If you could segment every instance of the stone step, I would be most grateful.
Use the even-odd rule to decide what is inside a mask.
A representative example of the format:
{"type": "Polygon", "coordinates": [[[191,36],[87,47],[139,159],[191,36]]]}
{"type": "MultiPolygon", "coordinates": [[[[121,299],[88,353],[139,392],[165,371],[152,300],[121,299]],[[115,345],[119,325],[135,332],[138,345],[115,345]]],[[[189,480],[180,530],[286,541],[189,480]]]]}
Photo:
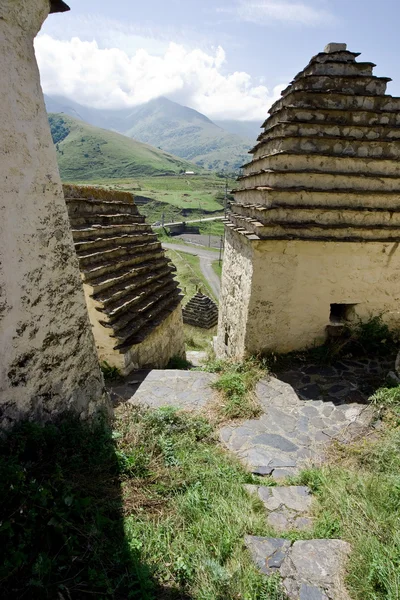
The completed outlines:
{"type": "Polygon", "coordinates": [[[306,92],[321,91],[328,93],[335,92],[361,95],[376,96],[380,96],[385,95],[387,84],[392,78],[384,77],[353,75],[342,76],[334,75],[326,75],[322,76],[312,75],[300,75],[299,79],[295,80],[285,89],[281,93],[284,98],[286,94],[296,91],[308,91],[306,92]]]}
{"type": "Polygon", "coordinates": [[[131,346],[139,343],[145,339],[153,329],[157,327],[180,303],[182,296],[177,293],[177,295],[170,294],[168,297],[162,296],[157,302],[149,303],[142,309],[124,329],[118,331],[118,343],[114,348],[123,352],[128,351],[131,346]]]}
{"type": "Polygon", "coordinates": [[[267,223],[263,223],[249,217],[243,217],[234,213],[230,213],[230,219],[236,228],[242,228],[248,232],[257,235],[261,239],[289,239],[322,240],[365,241],[400,242],[400,227],[369,227],[371,228],[353,226],[349,224],[328,225],[318,224],[312,221],[308,223],[303,222],[291,223],[284,221],[279,221],[267,223]]]}
{"type": "Polygon", "coordinates": [[[237,202],[232,205],[232,211],[241,216],[253,218],[265,225],[271,223],[303,224],[307,225],[311,224],[328,226],[353,227],[400,227],[400,211],[366,210],[361,211],[341,206],[335,209],[329,208],[325,209],[321,207],[301,207],[297,206],[275,207],[257,206],[238,203],[237,202]]]}
{"type": "Polygon", "coordinates": [[[116,276],[117,272],[121,269],[122,270],[139,266],[142,263],[148,263],[150,260],[154,262],[159,259],[164,257],[164,252],[161,248],[159,251],[144,252],[122,261],[117,259],[111,260],[103,264],[97,264],[93,266],[90,266],[80,269],[86,283],[92,280],[98,280],[101,276],[108,275],[116,276]]]}
{"type": "MultiPolygon", "coordinates": [[[[170,272],[163,278],[159,278],[153,277],[146,285],[127,294],[112,303],[97,309],[102,313],[99,319],[103,324],[108,323],[114,327],[114,324],[120,324],[125,315],[131,311],[135,311],[139,307],[149,298],[153,298],[158,292],[169,293],[173,290],[178,287],[178,283],[171,279],[170,272]]],[[[131,313],[129,319],[131,319],[131,313]]]]}
{"type": "Polygon", "coordinates": [[[269,113],[274,114],[286,106],[296,106],[297,110],[301,110],[302,108],[333,109],[348,111],[369,110],[376,112],[380,111],[385,112],[400,112],[400,98],[389,96],[377,96],[369,93],[365,94],[355,93],[355,91],[345,92],[344,90],[336,92],[332,90],[328,93],[323,90],[313,90],[313,94],[306,91],[293,89],[283,97],[275,102],[270,108],[269,113]]]}
{"type": "Polygon", "coordinates": [[[344,192],[353,191],[375,191],[380,193],[389,191],[399,193],[400,191],[400,171],[397,175],[390,177],[376,176],[372,173],[368,176],[361,174],[354,174],[335,172],[327,173],[309,170],[305,172],[299,171],[263,169],[256,172],[246,174],[238,178],[240,188],[244,189],[249,188],[255,188],[259,186],[283,189],[297,188],[314,189],[318,191],[323,190],[344,190],[344,192]]]}
{"type": "Polygon", "coordinates": [[[112,248],[119,246],[140,243],[145,243],[148,241],[157,241],[157,236],[151,232],[145,232],[134,235],[129,235],[125,234],[118,236],[102,237],[95,239],[75,243],[75,248],[78,255],[87,251],[94,251],[95,249],[106,248],[112,248]]]}
{"type": "Polygon", "coordinates": [[[212,386],[218,379],[218,375],[201,371],[167,370],[152,370],[136,392],[128,402],[137,406],[148,406],[152,408],[159,408],[165,406],[172,406],[179,409],[194,411],[204,408],[207,404],[213,400],[215,393],[212,386]]]}
{"type": "Polygon", "coordinates": [[[311,172],[352,174],[360,176],[385,177],[398,177],[392,174],[399,172],[398,161],[394,159],[377,159],[358,157],[352,157],[351,162],[346,155],[313,154],[308,152],[301,153],[293,152],[290,148],[282,152],[269,154],[263,154],[243,166],[245,175],[254,171],[259,171],[263,169],[280,171],[311,172]]]}
{"type": "Polygon", "coordinates": [[[72,233],[75,244],[81,241],[87,241],[103,237],[107,238],[112,236],[126,234],[134,235],[136,233],[149,233],[149,226],[144,223],[138,223],[136,224],[125,225],[97,226],[76,228],[72,228],[72,233]]]}
{"type": "Polygon", "coordinates": [[[133,270],[131,268],[129,273],[130,277],[109,287],[99,292],[93,296],[94,301],[97,302],[106,309],[113,306],[117,302],[122,300],[127,296],[135,291],[137,291],[146,286],[155,279],[162,278],[169,276],[172,271],[172,267],[164,262],[160,264],[148,263],[148,267],[145,271],[141,265],[140,270],[140,274],[137,274],[137,269],[133,270]]]}
{"type": "Polygon", "coordinates": [[[260,486],[247,484],[245,488],[250,494],[258,497],[263,503],[268,514],[267,519],[269,525],[277,532],[296,530],[302,531],[311,529],[313,525],[313,521],[310,515],[312,501],[312,497],[309,488],[305,486],[260,486]]]}
{"type": "Polygon", "coordinates": [[[343,140],[361,140],[372,141],[377,140],[388,141],[400,139],[400,127],[396,126],[384,125],[366,126],[350,124],[340,124],[325,122],[300,122],[281,121],[276,124],[268,128],[258,136],[257,140],[260,142],[267,141],[274,138],[287,137],[306,137],[331,138],[339,138],[343,140]]]}
{"type": "Polygon", "coordinates": [[[378,126],[387,126],[396,127],[400,126],[400,113],[396,112],[358,110],[353,111],[349,110],[342,110],[335,108],[317,108],[313,107],[307,108],[300,108],[292,106],[285,106],[279,111],[270,116],[263,124],[262,127],[266,131],[278,124],[282,122],[323,123],[342,125],[369,126],[373,127],[378,126]]]}
{"type": "Polygon", "coordinates": [[[318,154],[324,154],[353,157],[363,157],[392,159],[396,159],[400,158],[400,145],[398,141],[385,139],[369,140],[345,139],[339,137],[300,136],[302,137],[294,136],[290,137],[285,135],[284,136],[272,138],[257,144],[250,152],[255,154],[255,158],[267,154],[282,152],[289,150],[293,153],[318,154]]]}
{"type": "Polygon", "coordinates": [[[289,600],[346,600],[350,597],[346,594],[343,578],[347,561],[351,548],[347,542],[336,539],[316,539],[292,542],[286,539],[261,537],[246,535],[245,543],[252,557],[253,561],[261,573],[268,576],[279,573],[283,581],[283,586],[289,600]]]}
{"type": "Polygon", "coordinates": [[[99,249],[95,249],[95,251],[87,251],[79,252],[78,257],[81,270],[86,270],[101,264],[105,265],[110,260],[119,258],[122,263],[126,257],[138,257],[142,254],[162,250],[161,244],[158,240],[153,242],[128,244],[111,248],[99,249]]]}
{"type": "Polygon", "coordinates": [[[144,217],[140,215],[121,213],[109,214],[92,213],[76,216],[70,216],[70,222],[73,229],[86,226],[87,227],[95,226],[128,225],[138,223],[144,223],[145,221],[144,217]]]}
{"type": "Polygon", "coordinates": [[[295,77],[293,81],[297,81],[306,76],[322,76],[326,75],[330,76],[366,76],[370,77],[373,76],[373,69],[376,65],[370,62],[342,62],[331,61],[327,62],[312,62],[295,77]]]}
{"type": "Polygon", "coordinates": [[[156,267],[161,269],[169,264],[169,260],[164,256],[155,261],[151,258],[135,264],[134,270],[130,264],[125,264],[111,273],[107,273],[103,275],[85,281],[90,295],[95,296],[101,294],[107,294],[109,289],[132,282],[133,278],[141,276],[152,272],[156,267]]]}
{"type": "Polygon", "coordinates": [[[309,207],[333,209],[345,206],[360,210],[388,210],[388,198],[390,198],[390,208],[394,211],[400,210],[400,197],[398,193],[388,191],[384,193],[373,191],[337,190],[333,189],[329,190],[317,189],[310,190],[302,188],[275,188],[263,186],[259,186],[252,188],[238,188],[235,192],[236,201],[240,204],[245,204],[269,207],[273,206],[282,207],[298,206],[298,208],[309,207]]]}
{"type": "Polygon", "coordinates": [[[121,313],[117,313],[111,320],[103,318],[103,314],[99,318],[100,323],[106,326],[111,325],[115,336],[121,339],[125,339],[125,337],[135,331],[134,327],[138,324],[135,321],[138,316],[147,312],[161,300],[165,298],[172,297],[179,294],[177,281],[171,280],[163,287],[148,295],[147,293],[139,294],[135,301],[131,305],[131,311],[129,308],[121,313]]]}
{"type": "Polygon", "coordinates": [[[136,204],[123,202],[117,202],[101,200],[96,201],[79,198],[65,198],[68,211],[70,218],[73,218],[80,215],[97,214],[108,214],[110,215],[118,213],[136,215],[140,215],[136,204]]]}

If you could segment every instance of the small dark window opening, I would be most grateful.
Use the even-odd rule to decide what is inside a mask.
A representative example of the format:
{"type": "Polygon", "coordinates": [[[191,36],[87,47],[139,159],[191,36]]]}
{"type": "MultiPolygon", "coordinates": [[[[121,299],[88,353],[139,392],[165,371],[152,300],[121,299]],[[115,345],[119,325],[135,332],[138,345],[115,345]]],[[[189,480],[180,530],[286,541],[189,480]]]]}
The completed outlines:
{"type": "Polygon", "coordinates": [[[330,306],[330,323],[342,323],[350,319],[354,310],[355,304],[346,304],[332,303],[330,306]]]}

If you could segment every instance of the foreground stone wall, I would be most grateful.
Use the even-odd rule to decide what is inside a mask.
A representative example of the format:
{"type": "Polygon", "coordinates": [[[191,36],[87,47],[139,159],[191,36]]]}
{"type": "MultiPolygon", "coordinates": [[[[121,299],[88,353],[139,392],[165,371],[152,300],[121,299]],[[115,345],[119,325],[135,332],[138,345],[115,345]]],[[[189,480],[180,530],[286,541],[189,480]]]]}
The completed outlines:
{"type": "Polygon", "coordinates": [[[252,243],[239,234],[231,231],[227,238],[227,262],[231,253],[235,253],[236,272],[229,268],[223,268],[223,293],[227,295],[221,298],[217,347],[217,354],[242,358],[246,355],[262,352],[286,352],[302,349],[323,343],[327,336],[327,327],[330,323],[330,304],[354,305],[349,313],[349,321],[359,318],[365,320],[380,313],[391,329],[400,329],[400,251],[397,243],[384,244],[371,242],[364,243],[284,241],[260,241],[252,243]],[[252,266],[251,282],[240,286],[244,272],[247,275],[249,261],[252,266]],[[225,330],[230,328],[229,343],[225,344],[225,330]]]}
{"type": "Polygon", "coordinates": [[[33,40],[49,11],[49,0],[2,0],[0,10],[0,211],[0,323],[0,424],[3,428],[23,417],[47,419],[67,409],[74,409],[82,416],[88,416],[105,404],[106,398],[86,308],[53,145],[49,129],[33,46],[33,40]]]}

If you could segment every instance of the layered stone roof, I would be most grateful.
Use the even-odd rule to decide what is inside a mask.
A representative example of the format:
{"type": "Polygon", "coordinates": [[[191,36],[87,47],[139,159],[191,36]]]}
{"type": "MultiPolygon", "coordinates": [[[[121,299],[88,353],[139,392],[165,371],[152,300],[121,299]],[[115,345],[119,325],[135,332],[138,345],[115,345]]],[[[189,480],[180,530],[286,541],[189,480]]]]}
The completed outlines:
{"type": "Polygon", "coordinates": [[[400,99],[384,94],[390,78],[373,76],[374,63],[355,61],[359,54],[347,50],[345,44],[330,44],[320,53],[313,57],[307,67],[300,72],[282,93],[282,97],[271,108],[255,147],[250,151],[254,158],[244,166],[244,175],[239,178],[231,213],[227,225],[251,239],[292,239],[362,241],[400,241],[400,99]]]}
{"type": "Polygon", "coordinates": [[[183,309],[182,313],[183,315],[183,322],[187,324],[202,328],[209,329],[217,324],[218,320],[218,307],[212,299],[198,291],[189,301],[183,309]]]}
{"type": "Polygon", "coordinates": [[[177,283],[173,277],[174,268],[167,257],[151,227],[139,213],[132,195],[128,193],[65,185],[64,192],[70,220],[74,242],[85,290],[89,295],[98,314],[98,321],[115,340],[114,350],[126,352],[133,346],[140,343],[178,307],[182,297],[177,283]]]}

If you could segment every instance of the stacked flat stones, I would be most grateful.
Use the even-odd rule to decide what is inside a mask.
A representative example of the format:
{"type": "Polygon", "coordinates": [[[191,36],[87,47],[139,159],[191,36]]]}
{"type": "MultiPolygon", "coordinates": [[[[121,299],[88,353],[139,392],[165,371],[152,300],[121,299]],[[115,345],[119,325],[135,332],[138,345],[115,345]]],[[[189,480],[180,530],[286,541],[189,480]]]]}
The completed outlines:
{"type": "Polygon", "coordinates": [[[251,151],[254,159],[244,167],[227,225],[250,239],[286,239],[400,242],[400,99],[385,94],[388,78],[373,76],[373,63],[356,61],[357,53],[347,51],[345,44],[329,44],[324,51],[312,58],[309,64],[282,93],[282,98],[271,107],[256,146],[251,151]]]}
{"type": "Polygon", "coordinates": [[[115,350],[126,351],[132,346],[141,343],[179,305],[182,297],[173,276],[174,268],[166,257],[159,241],[149,225],[145,223],[145,218],[139,214],[132,195],[128,193],[73,186],[64,186],[64,192],[70,220],[74,242],[83,282],[87,288],[99,314],[98,320],[101,325],[112,330],[111,336],[115,338],[115,350]]]}
{"type": "Polygon", "coordinates": [[[209,329],[217,324],[218,320],[218,307],[212,299],[198,291],[195,296],[192,297],[183,309],[182,313],[183,315],[183,322],[190,325],[205,329],[209,329]]]}

